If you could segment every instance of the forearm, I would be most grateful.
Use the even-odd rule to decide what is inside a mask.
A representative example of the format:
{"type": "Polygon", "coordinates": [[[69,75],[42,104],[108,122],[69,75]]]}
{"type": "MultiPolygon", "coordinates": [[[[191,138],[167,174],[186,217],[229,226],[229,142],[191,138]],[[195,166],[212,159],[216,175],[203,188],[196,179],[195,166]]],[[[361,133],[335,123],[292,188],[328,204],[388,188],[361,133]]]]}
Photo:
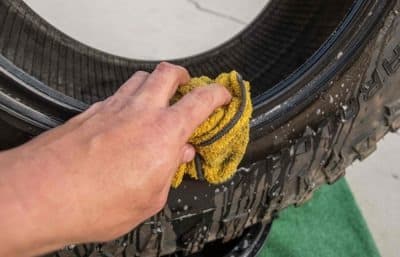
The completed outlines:
{"type": "Polygon", "coordinates": [[[41,201],[40,196],[36,190],[38,185],[35,183],[40,175],[36,169],[34,164],[23,156],[23,152],[19,149],[0,153],[0,226],[3,230],[0,234],[0,256],[16,257],[20,257],[32,256],[62,247],[62,243],[60,243],[55,234],[52,239],[49,234],[51,218],[46,220],[40,210],[46,210],[46,201],[41,201]]]}

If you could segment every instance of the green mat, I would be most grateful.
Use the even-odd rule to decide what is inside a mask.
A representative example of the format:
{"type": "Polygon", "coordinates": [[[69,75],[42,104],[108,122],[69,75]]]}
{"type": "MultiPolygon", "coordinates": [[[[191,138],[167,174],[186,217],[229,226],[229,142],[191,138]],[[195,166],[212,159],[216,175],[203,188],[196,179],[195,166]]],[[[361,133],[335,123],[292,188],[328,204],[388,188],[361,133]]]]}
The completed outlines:
{"type": "Polygon", "coordinates": [[[258,257],[371,257],[381,256],[380,255],[374,242],[364,219],[355,201],[346,181],[342,179],[332,186],[325,186],[315,193],[312,200],[299,208],[290,207],[282,212],[279,217],[274,223],[267,242],[258,257]]]}

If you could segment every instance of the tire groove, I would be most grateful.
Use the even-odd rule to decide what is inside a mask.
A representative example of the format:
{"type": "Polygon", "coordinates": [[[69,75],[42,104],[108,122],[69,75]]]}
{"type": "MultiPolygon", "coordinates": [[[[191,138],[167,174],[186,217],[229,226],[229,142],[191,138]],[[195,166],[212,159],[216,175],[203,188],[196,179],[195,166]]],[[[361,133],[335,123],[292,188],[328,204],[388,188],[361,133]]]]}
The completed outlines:
{"type": "Polygon", "coordinates": [[[6,26],[8,25],[5,23],[1,23],[5,25],[3,27],[5,28],[0,35],[0,43],[2,38],[3,38],[2,33],[6,34],[6,28],[8,28],[9,32],[8,31],[8,36],[5,36],[4,41],[2,45],[0,45],[0,52],[3,53],[6,58],[9,58],[8,51],[7,52],[9,42],[11,41],[13,35],[12,33],[14,28],[17,21],[17,15],[18,17],[16,10],[14,10],[11,12],[12,8],[10,8],[8,12],[10,12],[14,15],[13,16],[12,21],[10,26],[6,26]]]}

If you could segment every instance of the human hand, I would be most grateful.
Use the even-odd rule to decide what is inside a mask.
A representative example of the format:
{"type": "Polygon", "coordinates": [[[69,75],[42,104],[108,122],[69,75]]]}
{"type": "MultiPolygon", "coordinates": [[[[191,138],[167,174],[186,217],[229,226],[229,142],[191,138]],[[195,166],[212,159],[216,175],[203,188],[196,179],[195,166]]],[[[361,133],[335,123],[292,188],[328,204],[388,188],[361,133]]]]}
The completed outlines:
{"type": "Polygon", "coordinates": [[[13,199],[12,210],[3,211],[0,215],[14,216],[6,222],[5,227],[9,233],[4,233],[4,225],[0,240],[4,243],[14,237],[26,238],[26,242],[20,242],[15,247],[23,253],[22,245],[37,254],[56,249],[67,244],[110,240],[127,232],[163,208],[166,202],[172,178],[179,165],[192,160],[195,154],[194,148],[186,142],[194,131],[216,108],[229,102],[231,98],[229,92],[222,86],[214,85],[196,89],[171,106],[168,103],[179,85],[187,82],[190,78],[188,73],[183,67],[161,62],[153,73],[137,72],[112,96],[104,101],[96,103],[87,110],[59,127],[45,133],[25,145],[1,154],[0,161],[5,172],[1,173],[0,184],[0,191],[4,193],[1,202],[13,199]],[[14,222],[25,227],[23,231],[12,231],[14,222]]]}

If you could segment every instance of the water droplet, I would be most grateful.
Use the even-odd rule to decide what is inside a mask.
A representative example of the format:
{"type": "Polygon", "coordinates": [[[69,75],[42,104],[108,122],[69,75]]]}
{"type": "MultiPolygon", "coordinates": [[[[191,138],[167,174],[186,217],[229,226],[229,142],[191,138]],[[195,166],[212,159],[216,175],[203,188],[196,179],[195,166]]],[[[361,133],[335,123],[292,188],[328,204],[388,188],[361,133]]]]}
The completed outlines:
{"type": "Polygon", "coordinates": [[[158,227],[158,228],[153,229],[152,232],[153,234],[157,234],[162,232],[161,228],[158,227]]]}
{"type": "Polygon", "coordinates": [[[72,244],[68,246],[69,251],[70,250],[72,250],[77,246],[75,244],[72,244]]]}
{"type": "Polygon", "coordinates": [[[177,198],[177,202],[180,203],[183,201],[179,198],[178,200],[177,198]]]}
{"type": "Polygon", "coordinates": [[[193,200],[197,200],[198,199],[197,196],[192,197],[195,199],[193,200]]]}
{"type": "Polygon", "coordinates": [[[317,109],[316,114],[319,115],[321,114],[321,109],[317,109]]]}
{"type": "Polygon", "coordinates": [[[342,82],[341,87],[344,88],[345,84],[343,83],[342,82]]]}
{"type": "Polygon", "coordinates": [[[242,250],[247,249],[250,245],[249,241],[246,239],[244,240],[243,241],[241,247],[242,250]]]}
{"type": "Polygon", "coordinates": [[[219,193],[220,191],[219,187],[218,189],[217,187],[215,190],[215,193],[219,193]]]}
{"type": "Polygon", "coordinates": [[[343,52],[341,51],[337,54],[336,59],[340,59],[343,55],[343,52]]]}
{"type": "Polygon", "coordinates": [[[184,205],[183,210],[186,211],[189,209],[188,205],[184,205]]]}
{"type": "Polygon", "coordinates": [[[290,156],[293,156],[294,154],[294,147],[291,147],[290,150],[290,156]]]}
{"type": "Polygon", "coordinates": [[[332,95],[329,95],[329,103],[333,104],[332,103],[334,102],[334,97],[333,99],[332,95]]]}

